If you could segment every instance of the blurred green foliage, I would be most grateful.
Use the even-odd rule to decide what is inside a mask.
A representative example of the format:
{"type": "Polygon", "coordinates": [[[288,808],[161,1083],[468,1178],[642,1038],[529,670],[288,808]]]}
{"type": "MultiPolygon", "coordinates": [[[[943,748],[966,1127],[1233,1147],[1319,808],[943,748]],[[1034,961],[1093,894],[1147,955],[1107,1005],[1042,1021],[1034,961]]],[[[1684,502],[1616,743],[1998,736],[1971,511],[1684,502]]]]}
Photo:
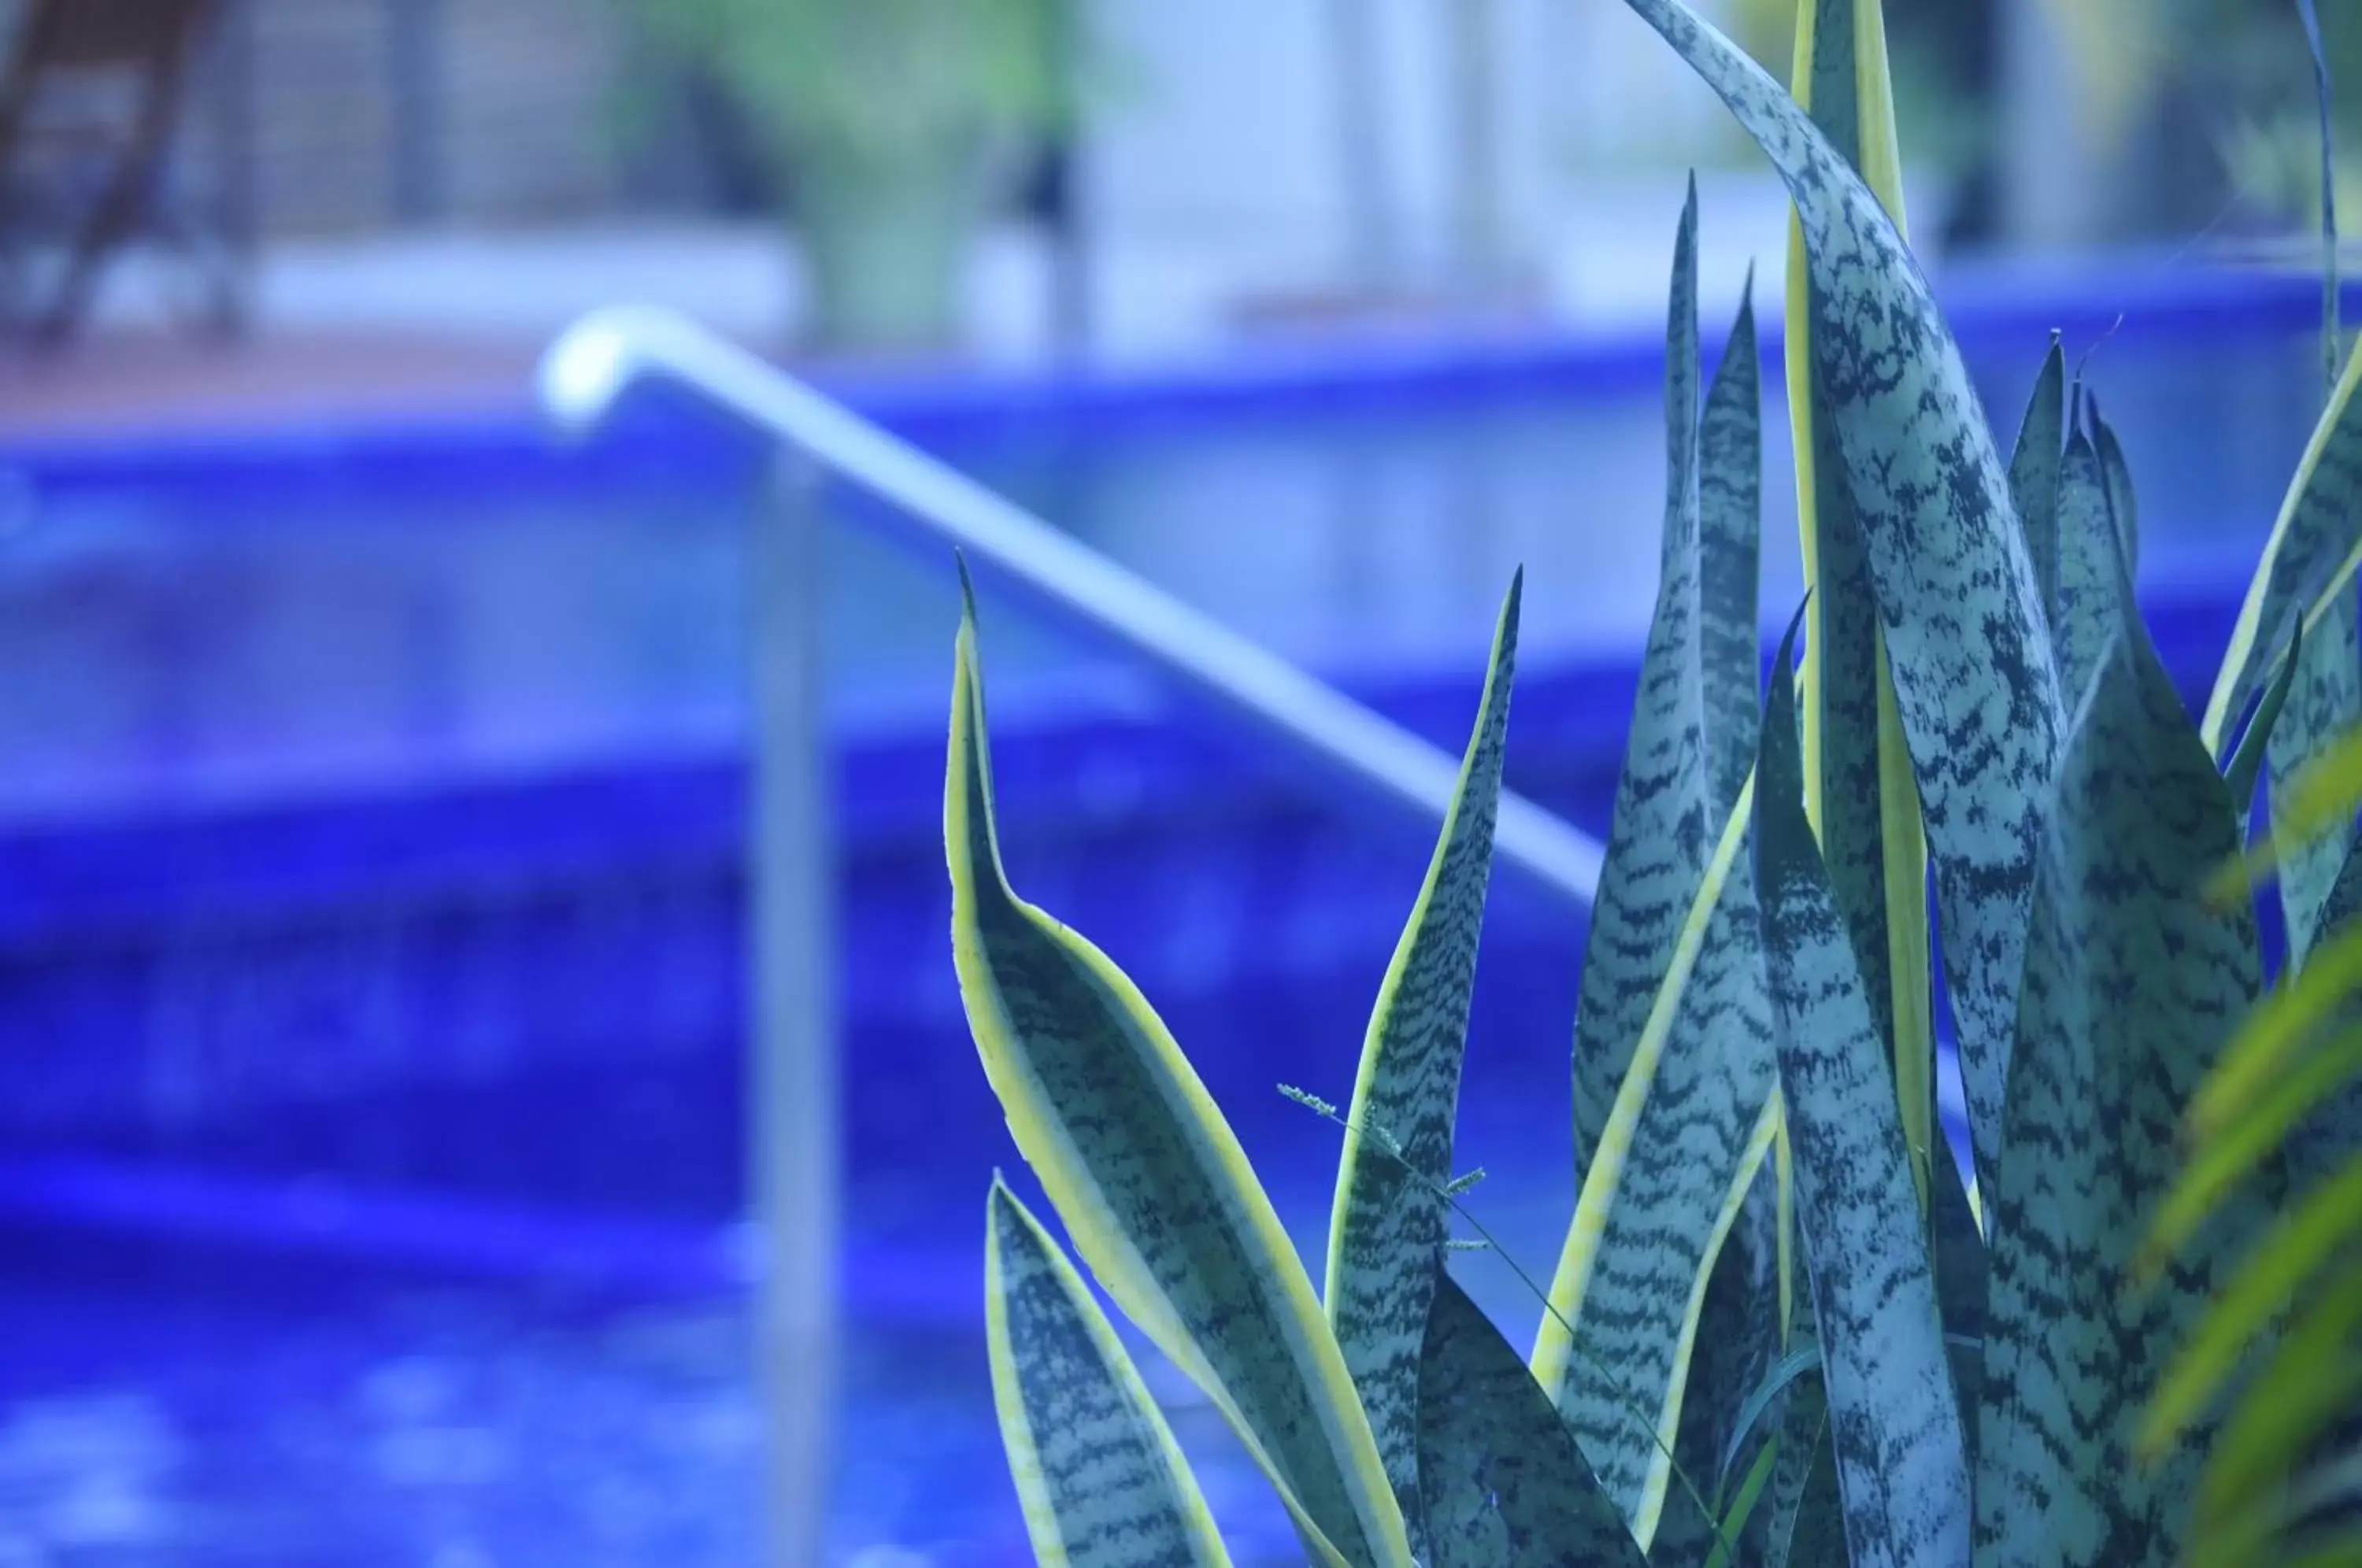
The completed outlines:
{"type": "MultiPolygon", "coordinates": [[[[2154,138],[2167,126],[2186,127],[2216,156],[2214,168],[2174,168],[2174,181],[2204,193],[2200,204],[2297,226],[2310,226],[2317,211],[2320,153],[2311,61],[2293,0],[2028,0],[2064,50],[2083,124],[2102,150],[2120,151],[2134,138],[2154,138]]],[[[1912,164],[1958,173],[1989,155],[1997,131],[2002,27],[2009,0],[1926,0],[1889,8],[1901,138],[1912,164]]],[[[1735,0],[1734,33],[1775,74],[1785,80],[1796,0],[1735,0]]],[[[2362,7],[2334,4],[2321,6],[2321,23],[2333,83],[2362,83],[2362,7]]],[[[2362,150],[2362,92],[2339,93],[2337,132],[2342,149],[2362,150]]],[[[2173,204],[2152,217],[2169,230],[2188,217],[2188,204],[2173,204]]],[[[2340,194],[2362,211],[2362,179],[2340,194]]],[[[2344,165],[2362,171],[2362,160],[2347,157],[2344,165]]]]}
{"type": "Polygon", "coordinates": [[[883,167],[940,156],[948,149],[1028,138],[1068,124],[1079,107],[1080,0],[625,0],[650,39],[719,82],[768,155],[788,160],[825,155],[883,167]]]}

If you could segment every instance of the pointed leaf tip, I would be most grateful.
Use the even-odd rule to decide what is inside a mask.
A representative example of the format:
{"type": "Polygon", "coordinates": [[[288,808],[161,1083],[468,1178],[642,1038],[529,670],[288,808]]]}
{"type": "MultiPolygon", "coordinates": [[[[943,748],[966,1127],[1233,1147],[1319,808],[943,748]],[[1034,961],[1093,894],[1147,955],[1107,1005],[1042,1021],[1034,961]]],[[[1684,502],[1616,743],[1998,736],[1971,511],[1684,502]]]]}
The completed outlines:
{"type": "MultiPolygon", "coordinates": [[[[2303,627],[2299,617],[2275,676],[2257,706],[2224,774],[2234,808],[2243,823],[2253,804],[2256,786],[2263,768],[2272,734],[2291,689],[2303,646],[2303,627]]],[[[2205,898],[2218,908],[2228,907],[2235,897],[2251,890],[2248,858],[2244,856],[2217,869],[2205,889],[2205,898]],[[2232,876],[2227,898],[2225,875],[2232,876]]]]}
{"type": "Polygon", "coordinates": [[[1779,663],[1783,668],[1791,668],[1794,640],[1804,623],[1812,597],[1812,591],[1808,586],[1802,596],[1783,637],[1779,652],[1779,663]]]}
{"type": "Polygon", "coordinates": [[[1412,1535],[1412,1551],[1425,1562],[1418,1467],[1418,1348],[1431,1310],[1437,1250],[1450,1248],[1448,1216],[1435,1193],[1450,1194],[1454,1121],[1490,867],[1514,672],[1522,570],[1514,575],[1502,604],[1482,701],[1434,855],[1387,970],[1365,1034],[1332,1209],[1324,1306],[1412,1535]]]}
{"type": "Polygon", "coordinates": [[[976,597],[972,575],[963,548],[955,546],[953,553],[961,590],[963,624],[972,624],[977,618],[976,597]]]}

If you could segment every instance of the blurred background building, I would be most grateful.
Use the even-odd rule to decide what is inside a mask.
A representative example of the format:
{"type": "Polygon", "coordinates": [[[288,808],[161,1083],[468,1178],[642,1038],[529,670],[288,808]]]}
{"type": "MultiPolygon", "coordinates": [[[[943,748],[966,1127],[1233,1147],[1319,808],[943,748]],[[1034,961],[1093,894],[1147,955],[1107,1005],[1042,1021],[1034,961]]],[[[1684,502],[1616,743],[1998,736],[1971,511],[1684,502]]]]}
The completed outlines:
{"type": "MultiPolygon", "coordinates": [[[[168,183],[221,219],[246,249],[245,318],[259,330],[532,334],[619,292],[689,304],[717,324],[771,341],[960,348],[1005,357],[1080,346],[1117,354],[1206,344],[1248,326],[1470,312],[1580,324],[1646,309],[1657,267],[1628,253],[1626,216],[1660,171],[1694,166],[1722,191],[1706,242],[1735,255],[1777,251],[1777,196],[1715,105],[1619,6],[1550,0],[1209,0],[1184,9],[1129,0],[1008,0],[966,9],[912,2],[865,10],[822,0],[225,0],[125,8],[194,20],[168,183]]],[[[1892,23],[1920,244],[1934,256],[2233,237],[2296,227],[2311,196],[2310,76],[2289,8],[2193,0],[1949,0],[1899,10],[1892,23]]],[[[109,269],[90,309],[98,325],[150,324],[184,306],[169,269],[135,257],[109,269]]],[[[1789,0],[1723,0],[1723,18],[1783,74],[1789,0]]],[[[18,60],[16,120],[78,93],[71,72],[18,60]]],[[[6,168],[12,204],[38,206],[39,164],[20,128],[6,168]]],[[[39,271],[41,237],[20,222],[6,229],[17,271],[39,271]]],[[[2333,9],[2332,51],[2362,54],[2333,9]]],[[[17,28],[42,6],[13,0],[17,28]]]]}

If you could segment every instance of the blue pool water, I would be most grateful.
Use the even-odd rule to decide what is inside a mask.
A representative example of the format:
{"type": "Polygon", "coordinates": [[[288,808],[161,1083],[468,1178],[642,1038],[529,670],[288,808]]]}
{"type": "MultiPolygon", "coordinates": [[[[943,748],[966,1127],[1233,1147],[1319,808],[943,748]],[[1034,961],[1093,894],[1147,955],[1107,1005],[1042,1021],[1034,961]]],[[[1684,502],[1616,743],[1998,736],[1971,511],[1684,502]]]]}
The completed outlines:
{"type": "MultiPolygon", "coordinates": [[[[229,445],[0,453],[0,1563],[734,1563],[751,1551],[757,1434],[740,1320],[740,529],[766,495],[758,457],[661,403],[594,449],[557,451],[529,429],[298,430],[229,445]]],[[[1602,834],[1653,579],[1663,459],[1651,347],[1385,350],[1252,366],[1194,382],[865,389],[880,414],[1114,558],[1457,749],[1497,597],[1517,563],[1529,572],[1510,783],[1602,834]]],[[[851,1318],[834,1550],[843,1561],[1000,1563],[1022,1558],[1021,1527],[998,1461],[977,1323],[981,1195],[1010,1152],[957,1015],[935,818],[954,595],[944,560],[845,497],[832,498],[829,605],[842,823],[851,1318]]],[[[1139,978],[1195,1055],[1308,1252],[1320,1245],[1334,1134],[1273,1092],[1285,1080],[1344,1099],[1364,1015],[1429,847],[1179,707],[1150,673],[1037,621],[987,585],[984,614],[1010,870],[1026,894],[1093,935],[1139,978]]],[[[1964,343],[2005,438],[2053,318],[2105,342],[2091,370],[2140,477],[2144,583],[2169,659],[2201,690],[2320,398],[2307,287],[2189,280],[2125,300],[1995,298],[1961,315],[1964,343]]],[[[1463,1113],[1462,1161],[1493,1169],[1479,1205],[1515,1255],[1546,1269],[1572,1204],[1563,1096],[1581,920],[1505,878],[1486,933],[1463,1113]]],[[[1285,1528],[1186,1389],[1170,1389],[1225,1524],[1286,1555],[1285,1528]]],[[[1764,620],[1783,621],[1798,591],[1783,428],[1769,399],[1764,620]]],[[[1497,1262],[1475,1260],[1471,1286],[1523,1339],[1538,1310],[1497,1262]]]]}

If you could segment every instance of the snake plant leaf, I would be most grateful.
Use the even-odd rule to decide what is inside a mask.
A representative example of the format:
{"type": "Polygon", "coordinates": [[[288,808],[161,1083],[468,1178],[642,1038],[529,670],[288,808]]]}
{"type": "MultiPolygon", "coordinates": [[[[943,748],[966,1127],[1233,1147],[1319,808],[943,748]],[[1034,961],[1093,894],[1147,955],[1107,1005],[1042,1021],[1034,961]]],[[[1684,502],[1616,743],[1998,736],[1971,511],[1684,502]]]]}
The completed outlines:
{"type": "Polygon", "coordinates": [[[1324,1297],[1326,1309],[1417,1545],[1417,1408],[1420,1358],[1435,1272],[1450,1227],[1440,1192],[1452,1177],[1453,1132],[1478,946],[1486,897],[1514,669],[1522,574],[1518,575],[1501,608],[1484,694],[1453,799],[1416,903],[1389,965],[1364,1038],[1334,1199],[1324,1297]],[[1380,1130],[1385,1145],[1370,1147],[1371,1129],[1380,1130]]]}
{"type": "Polygon", "coordinates": [[[1844,1505],[1827,1399],[1817,1382],[1800,1386],[1772,1483],[1775,1511],[1767,1541],[1768,1568],[1848,1568],[1844,1505]]]}
{"type": "MultiPolygon", "coordinates": [[[[2362,1267],[2349,1266],[2301,1310],[2287,1335],[2224,1424],[2208,1461],[2198,1495],[2199,1532],[2202,1538],[2210,1523],[2235,1518],[2266,1500],[2268,1492],[2294,1472],[2341,1419],[2362,1408],[2362,1360],[2347,1351],[2362,1324],[2362,1267]]],[[[2192,1558],[2202,1557],[2202,1539],[2192,1558]]]]}
{"type": "Polygon", "coordinates": [[[2305,1051],[2233,1120],[2202,1134],[2174,1191],[2158,1214],[2143,1262],[2150,1264],[2181,1244],[2213,1213],[2218,1204],[2277,1156],[2287,1159],[2290,1189],[2304,1192],[2331,1178],[2353,1154],[2362,1122],[2356,1120],[2362,1074],[2362,1024],[2347,1027],[2305,1051]]]}
{"type": "MultiPolygon", "coordinates": [[[[2224,769],[2226,793],[2243,830],[2253,804],[2255,789],[2267,763],[2267,749],[2295,682],[2305,637],[2299,625],[2274,678],[2224,769]]],[[[2291,932],[2291,961],[2301,963],[2302,951],[2293,945],[2295,933],[2291,932]]],[[[2313,932],[2306,930],[2304,946],[2309,946],[2313,932]]]]}
{"type": "Polygon", "coordinates": [[[2332,1181],[2312,1191],[2266,1231],[2244,1260],[2245,1267],[2210,1301],[2202,1301],[2203,1315],[2160,1378],[2138,1437],[2144,1452],[2185,1451],[2200,1445],[2207,1436],[2208,1414],[2213,1398],[2260,1343],[2268,1342],[2273,1322],[2290,1297],[2306,1289],[2323,1268],[2350,1257],[2354,1236],[2362,1232],[2362,1162],[2355,1162],[2332,1181]]]}
{"type": "MultiPolygon", "coordinates": [[[[1748,1522],[1732,1525],[1733,1487],[1744,1478],[1721,1474],[1726,1455],[1743,1445],[1739,1428],[1748,1406],[1782,1352],[1778,1230],[1779,1174],[1774,1161],[1760,1160],[1744,1200],[1713,1262],[1692,1342],[1672,1449],[1672,1463],[1694,1487],[1671,1486],[1649,1549],[1652,1563],[1701,1562],[1738,1548],[1743,1560],[1754,1556],[1747,1548],[1748,1522]],[[1724,1509],[1720,1529],[1702,1502],[1724,1509]]],[[[1758,1460],[1764,1460],[1773,1444],[1758,1442],[1758,1460]]],[[[1758,1491],[1771,1477],[1767,1462],[1757,1483],[1758,1491]]]]}
{"type": "Polygon", "coordinates": [[[2064,762],[2035,907],[2007,1110],[2005,1155],[1983,1193],[1991,1248],[1977,1494],[1979,1552],[1996,1562],[2172,1565],[2180,1562],[2206,1430],[2202,1424],[2147,1467],[2133,1463],[2133,1419],[2171,1353],[2237,1271],[2236,1244],[2268,1216],[2268,1195],[2246,1192],[2147,1288],[2126,1294],[2145,1221],[2169,1190],[2185,1157],[2179,1132],[2199,1085],[2260,987],[2260,959],[2251,909],[2218,909],[2203,896],[2205,869],[2236,853],[2239,835],[2225,788],[2136,615],[2129,615],[2088,697],[2064,762]]]}
{"type": "Polygon", "coordinates": [[[1696,204],[1694,181],[1677,229],[1666,355],[1667,491],[1660,579],[1603,869],[1587,933],[1574,1034],[1573,1125],[1578,1174],[1591,1165],[1675,948],[1711,849],[1701,569],[1696,288],[1696,204]]]}
{"type": "Polygon", "coordinates": [[[1439,1263],[1422,1353],[1418,1404],[1419,1472],[1433,1568],[1639,1568],[1645,1559],[1612,1499],[1598,1486],[1578,1445],[1515,1351],[1439,1263]]]}
{"type": "MultiPolygon", "coordinates": [[[[1813,821],[1840,910],[1846,916],[1880,1037],[1893,1042],[1895,1024],[1893,941],[1887,894],[1887,779],[1880,745],[1881,697],[1886,656],[1865,537],[1851,510],[1827,395],[1816,388],[1822,405],[1814,417],[1821,450],[1816,454],[1811,560],[1805,733],[1813,821]]],[[[1908,799],[1908,774],[1900,782],[1908,799]]],[[[1924,925],[1924,889],[1918,903],[1924,925]]]]}
{"type": "Polygon", "coordinates": [[[1090,1270],[1129,1317],[1210,1396],[1275,1484],[1313,1554],[1342,1568],[1405,1568],[1410,1560],[1405,1525],[1342,1355],[1303,1268],[1236,1140],[1178,1046],[1140,991],[1098,948],[1013,893],[1000,863],[972,602],[958,634],[945,787],[945,842],[952,883],[955,962],[971,1031],[1012,1133],[1090,1270]]]}
{"type": "Polygon", "coordinates": [[[1717,1487],[1727,1487],[1736,1473],[1741,1457],[1758,1435],[1758,1427],[1784,1404],[1793,1386],[1805,1377],[1818,1377],[1822,1364],[1817,1339],[1803,1334],[1798,1343],[1768,1367],[1760,1382],[1742,1403],[1717,1473],[1717,1487]]]}
{"type": "MultiPolygon", "coordinates": [[[[1707,1444],[1703,1452],[1684,1459],[1697,1474],[1710,1478],[1718,1475],[1723,1455],[1738,1441],[1744,1408],[1784,1351],[1788,1330],[1783,1297],[1781,1227],[1785,1178],[1779,1159],[1768,1156],[1759,1163],[1756,1174],[1713,1265],[1684,1408],[1684,1441],[1694,1436],[1707,1444]]],[[[1777,1149],[1779,1112],[1773,1110],[1772,1149],[1777,1149]]]]}
{"type": "MultiPolygon", "coordinates": [[[[2354,827],[2357,809],[2362,809],[2362,725],[2325,741],[2305,766],[2290,780],[2272,808],[2273,827],[2276,834],[2305,840],[2354,827]]],[[[2314,616],[2306,617],[2304,635],[2312,635],[2317,628],[2314,616]]],[[[2334,596],[2323,608],[2334,608],[2334,596]]]]}
{"type": "Polygon", "coordinates": [[[2354,397],[2357,382],[2362,382],[2362,346],[2358,344],[2321,416],[2291,481],[2258,567],[2250,583],[2206,710],[2202,730],[2211,751],[2223,754],[2232,727],[2261,679],[2264,663],[2347,556],[2362,544],[2362,402],[2354,397]]]}
{"type": "Polygon", "coordinates": [[[1947,1148],[1936,1164],[1930,1219],[1937,1298],[1970,1463],[1973,1471],[1978,1451],[1978,1426],[1983,1375],[1981,1342],[1985,1331],[1990,1262],[1981,1231],[1969,1200],[1959,1167],[1947,1148]]]}
{"type": "MultiPolygon", "coordinates": [[[[2191,1107],[2189,1121],[2202,1143],[2210,1143],[2234,1132],[2323,1028],[2343,1013],[2362,988],[2362,925],[2333,929],[2318,941],[2306,967],[2290,983],[2274,988],[2243,1021],[2191,1107]]],[[[2177,1201],[2159,1213],[2148,1248],[2153,1256],[2180,1248],[2195,1224],[2212,1209],[2184,1210],[2177,1201]]]]}
{"type": "Polygon", "coordinates": [[[2064,362],[2060,335],[2054,331],[2015,440],[2008,468],[2009,489],[2047,612],[2056,618],[2058,543],[2058,488],[2062,449],[2065,438],[2064,362]]]}
{"type": "Polygon", "coordinates": [[[2123,547],[2128,576],[2136,581],[2140,543],[2136,498],[2132,482],[2130,467],[2115,432],[2102,414],[2097,395],[2086,390],[2083,402],[2091,428],[2091,436],[2103,472],[2110,507],[2123,547]]]}
{"type": "Polygon", "coordinates": [[[1738,315],[1707,392],[1700,426],[1700,655],[1704,692],[1710,818],[1727,819],[1753,767],[1760,708],[1760,650],[1759,619],[1761,460],[1760,370],[1750,267],[1738,315]]]}
{"type": "Polygon", "coordinates": [[[1758,770],[1756,856],[1765,965],[1774,1002],[1781,1088],[1794,1151],[1794,1203],[1810,1272],[1849,1559],[1854,1568],[1967,1562],[1970,1507],[1962,1433],[1919,1206],[1884,1045],[1877,1037],[1849,936],[1804,812],[1790,658],[1794,627],[1773,668],[1758,770]]]}
{"type": "Polygon", "coordinates": [[[1193,1476],[1141,1377],[1080,1276],[1023,1204],[996,1177],[988,1201],[986,1294],[989,1359],[997,1411],[1037,1562],[1048,1568],[1226,1568],[1228,1560],[1193,1476]]]}
{"type": "Polygon", "coordinates": [[[1534,1354],[1533,1368],[1644,1545],[1650,1543],[1665,1499],[1689,1370],[1714,1265],[1771,1146],[1778,1124],[1771,1026],[1746,851],[1754,789],[1749,784],[1725,829],[1583,1183],[1534,1354]]]}
{"type": "Polygon", "coordinates": [[[1683,428],[1695,415],[1694,190],[1678,237],[1668,356],[1669,501],[1660,589],[1578,1005],[1575,1092],[1582,1187],[1535,1351],[1534,1367],[1641,1542],[1650,1542],[1664,1503],[1694,1342],[1715,1264],[1768,1144],[1771,1046],[1743,847],[1754,745],[1760,438],[1751,305],[1743,306],[1709,395],[1702,435],[1683,428]],[[1722,829],[1707,855],[1702,834],[1709,822],[1722,829]]]}
{"type": "MultiPolygon", "coordinates": [[[[2362,723],[2362,632],[2357,631],[2356,591],[2348,587],[2338,593],[2334,611],[2301,635],[2295,683],[2267,744],[2268,772],[2275,802],[2295,788],[2296,778],[2332,740],[2362,723]]],[[[2290,963],[2301,966],[2323,927],[2327,907],[2354,846],[2355,835],[2351,830],[2313,837],[2292,834],[2281,844],[2279,885],[2290,963]]]]}
{"type": "MultiPolygon", "coordinates": [[[[1769,1513],[1757,1511],[1765,1502],[1781,1452],[1776,1443],[1765,1443],[1739,1482],[1726,1508],[1718,1534],[1711,1538],[1705,1568],[1729,1568],[1737,1551],[1759,1561],[1769,1533],[1764,1526],[1769,1513]]],[[[1682,1561],[1694,1561],[1694,1557],[1684,1557],[1682,1561]]]]}
{"type": "Polygon", "coordinates": [[[2102,466],[2090,438],[2080,427],[2071,433],[2060,464],[2058,497],[2058,554],[2056,611],[2052,622],[2053,648],[2060,688],[2072,709],[2088,691],[2118,634],[2126,608],[2119,563],[2122,552],[2102,466]]]}
{"type": "Polygon", "coordinates": [[[2005,475],[1964,366],[1916,264],[1875,197],[1785,94],[1730,41],[1675,0],[1626,0],[1681,53],[1761,148],[1787,183],[1802,226],[1820,321],[1812,343],[1814,370],[1829,405],[1851,502],[1867,545],[1900,712],[1935,862],[1937,899],[1970,1114],[1981,1168],[1996,1147],[2034,871],[2064,722],[2032,564],[2012,509],[2005,475]]]}
{"type": "MultiPolygon", "coordinates": [[[[1893,1055],[1916,1179],[1924,1195],[1937,1127],[1926,880],[1926,844],[1862,528],[1845,474],[1834,404],[1806,346],[1826,330],[1825,300],[1812,289],[1801,224],[1792,220],[1789,256],[1789,379],[1807,600],[1805,652],[1801,672],[1807,814],[1816,829],[1838,904],[1849,922],[1877,1023],[1893,1055]]],[[[1838,155],[1857,170],[1900,229],[1904,211],[1882,7],[1875,0],[1815,0],[1796,10],[1795,95],[1838,155]]]]}

